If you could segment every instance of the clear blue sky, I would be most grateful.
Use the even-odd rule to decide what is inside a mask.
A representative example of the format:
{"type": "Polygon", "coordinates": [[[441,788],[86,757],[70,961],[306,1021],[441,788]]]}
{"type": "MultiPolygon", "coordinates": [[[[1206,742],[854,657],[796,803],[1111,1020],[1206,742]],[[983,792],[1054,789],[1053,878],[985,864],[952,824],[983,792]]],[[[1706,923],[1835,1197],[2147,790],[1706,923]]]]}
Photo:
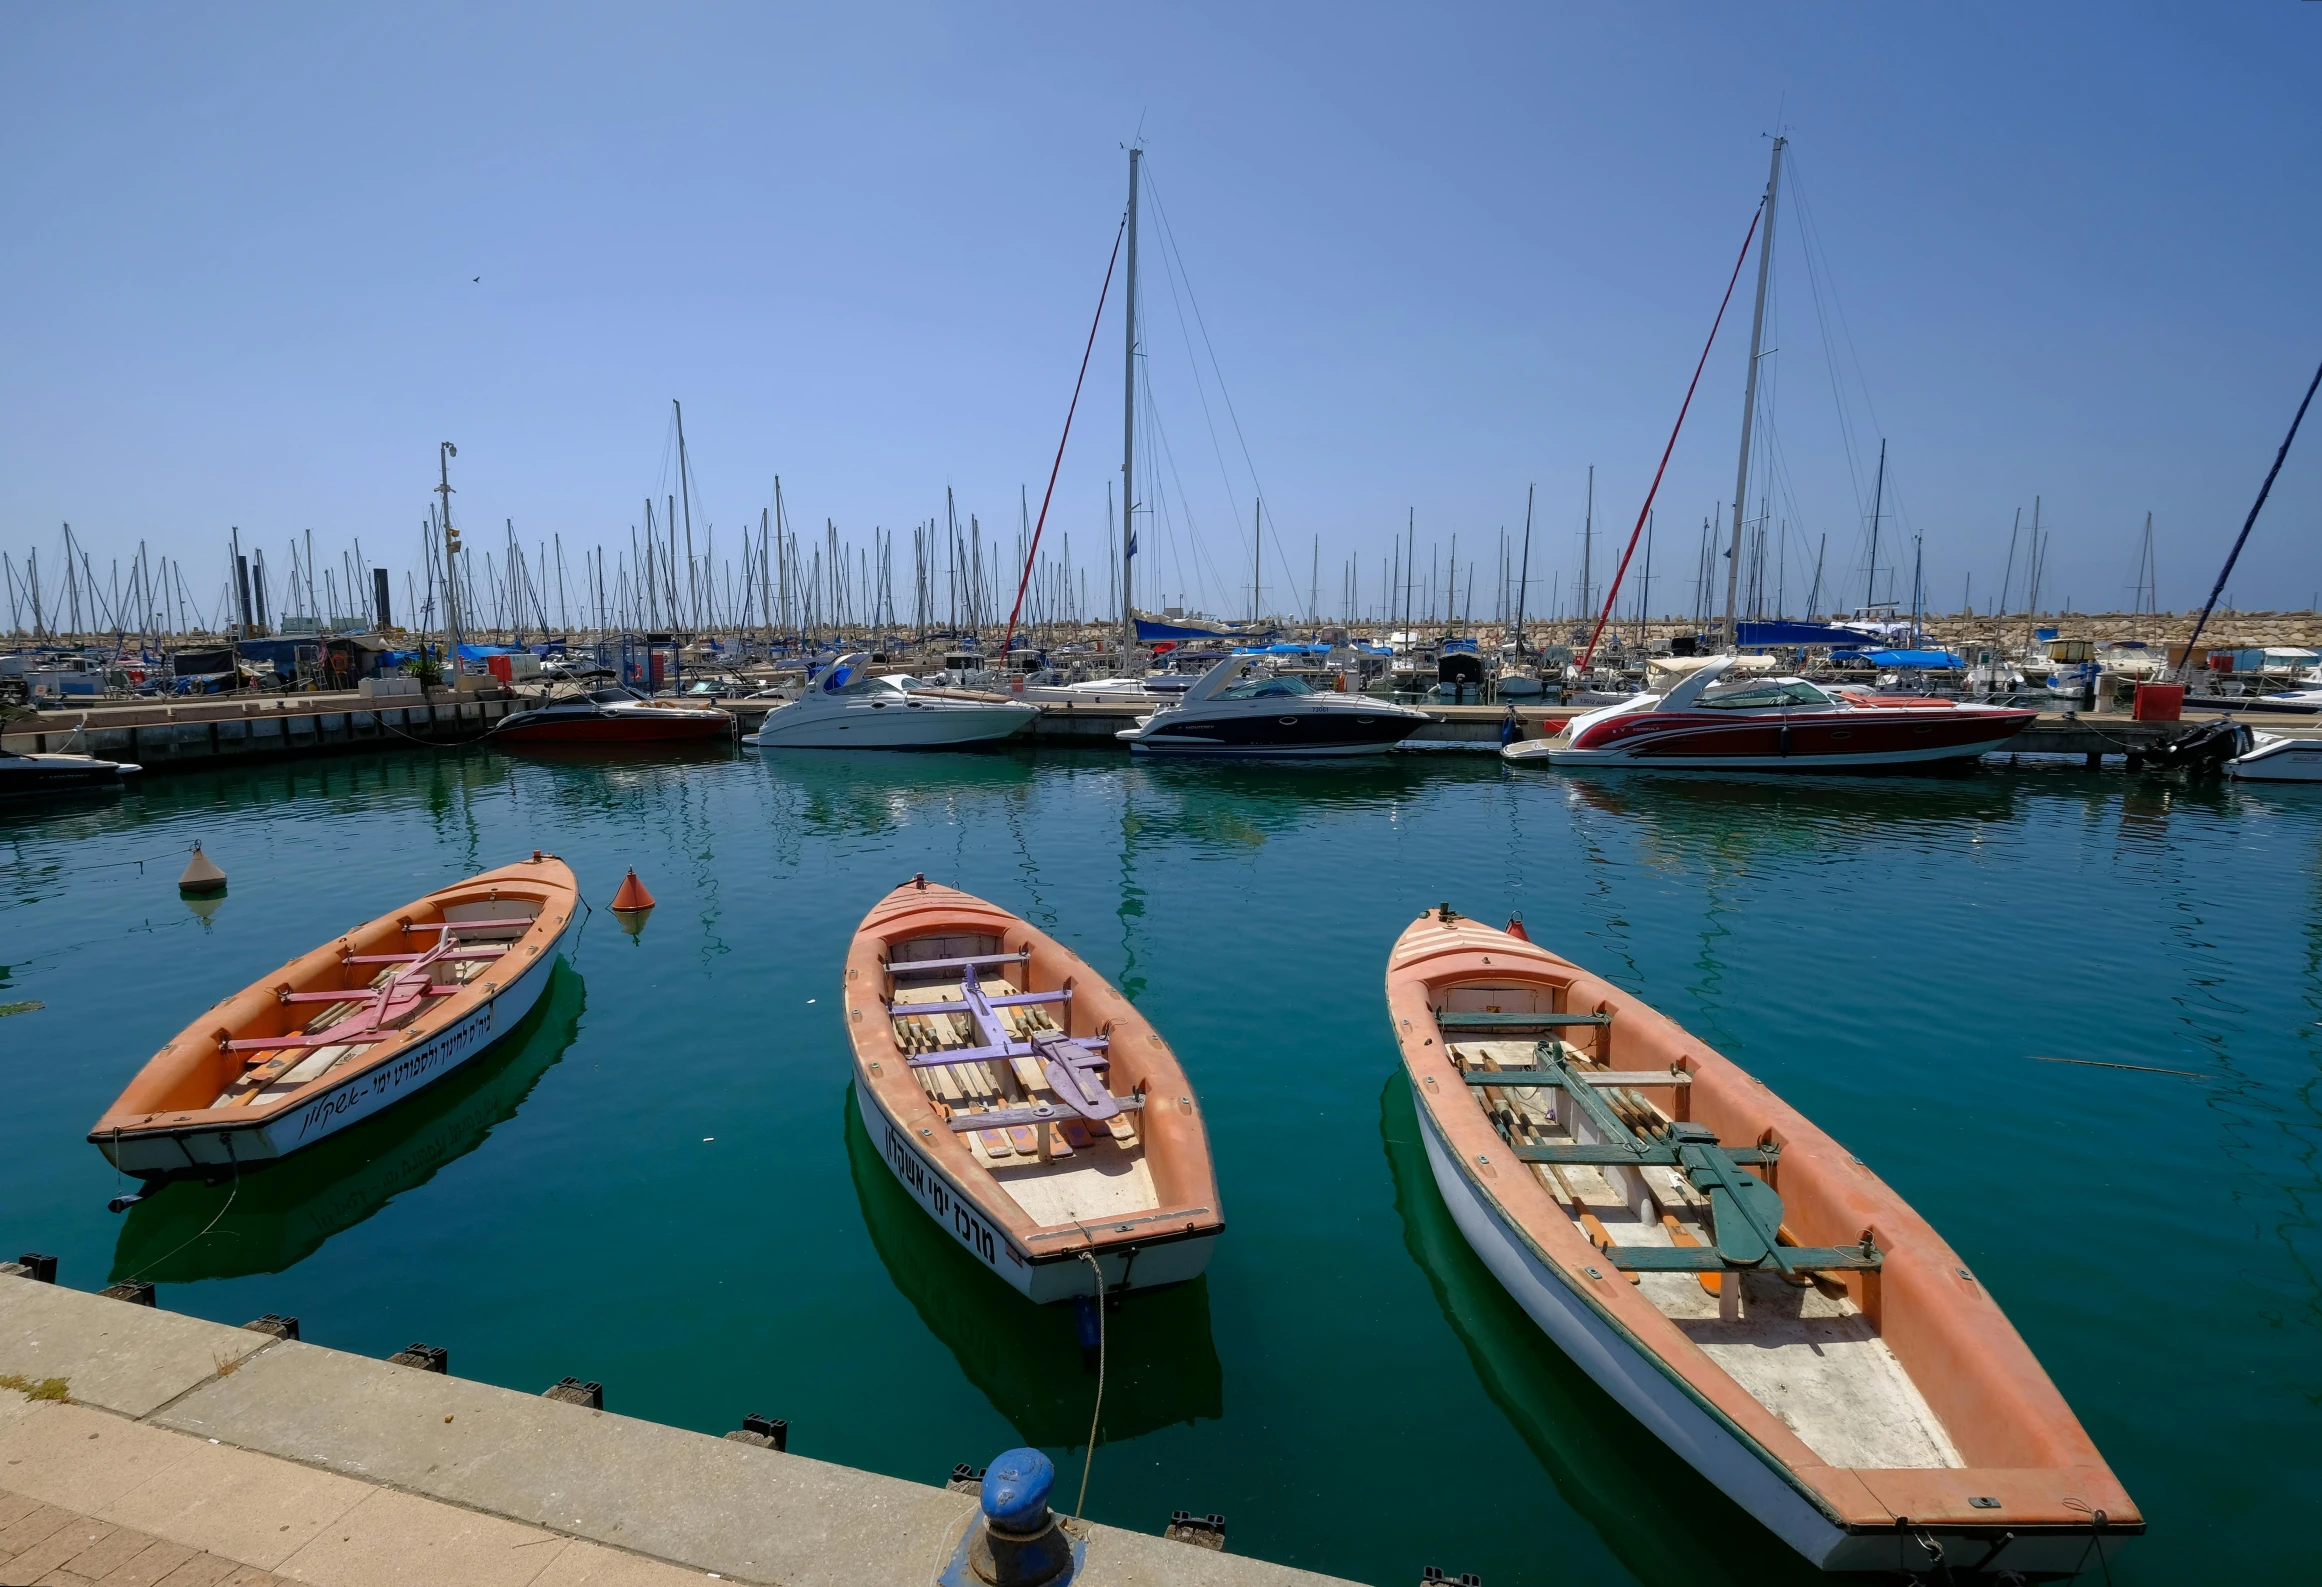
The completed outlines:
{"type": "MultiPolygon", "coordinates": [[[[2154,514],[2164,606],[2199,600],[2322,353],[2317,3],[2237,5],[1234,7],[9,7],[0,57],[0,549],[51,548],[67,519],[103,562],[145,538],[218,588],[228,525],[271,552],[302,531],[407,566],[447,437],[470,538],[625,542],[644,495],[668,490],[668,399],[684,399],[704,523],[754,524],[779,472],[796,523],[855,535],[940,514],[945,487],[1012,538],[1021,484],[1037,502],[1124,195],[1124,143],[1137,132],[1300,592],[1319,535],[1326,607],[1352,554],[1375,604],[1381,555],[1413,510],[1423,555],[1455,534],[1485,574],[1537,483],[1536,563],[1569,587],[1589,464],[1603,530],[1632,521],[1783,127],[1797,156],[1777,243],[1770,416],[1783,467],[1771,509],[1797,549],[1829,537],[1828,578],[1858,599],[1871,452],[1890,442],[1889,538],[1920,533],[1936,605],[1996,586],[2014,512],[2039,497],[2055,536],[2046,589],[2084,608],[2126,603],[2144,513],[2154,514]],[[1832,393],[1835,361],[1856,437],[1851,467],[1832,393]],[[1796,222],[1810,210],[1819,244],[1817,295],[1796,222]],[[1819,325],[1841,313],[1851,334],[1830,358],[1819,325]]],[[[1213,391],[1214,448],[1149,211],[1144,276],[1154,405],[1176,461],[1169,528],[1147,534],[1152,573],[1208,606],[1245,604],[1249,474],[1213,391]]],[[[1655,609],[1688,607],[1700,520],[1732,492],[1750,281],[1746,274],[1660,497],[1655,609]]],[[[2293,456],[2233,588],[2243,607],[2305,606],[2322,583],[2322,419],[2293,456]]],[[[1092,564],[1120,446],[1118,299],[1101,336],[1051,524],[1092,564]]]]}

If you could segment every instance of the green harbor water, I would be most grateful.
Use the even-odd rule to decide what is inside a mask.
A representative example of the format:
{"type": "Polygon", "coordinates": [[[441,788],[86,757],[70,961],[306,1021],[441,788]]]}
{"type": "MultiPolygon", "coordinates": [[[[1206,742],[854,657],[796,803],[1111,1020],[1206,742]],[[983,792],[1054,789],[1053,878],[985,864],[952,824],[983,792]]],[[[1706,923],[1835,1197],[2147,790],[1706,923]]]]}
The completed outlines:
{"type": "Polygon", "coordinates": [[[1098,752],[708,758],[681,763],[526,761],[468,750],[173,775],[113,801],[0,814],[0,1005],[42,1005],[0,1017],[0,1249],[55,1252],[70,1286],[152,1278],[164,1307],[229,1322],[296,1313],[311,1341],[380,1357],[416,1340],[448,1347],[454,1373],[533,1392],[568,1374],[604,1382],[608,1410],[718,1433],[752,1410],[790,1419],[793,1451],[929,1482],[1030,1440],[1077,1486],[1093,1392],[1066,1309],[1026,1307],[914,1210],[854,1123],[837,981],[850,931],[880,893],[919,870],[1011,907],[1072,946],[1149,1012],[1202,1092],[1229,1226],[1205,1280],[1121,1308],[1087,1512],[1150,1533],[1175,1509],[1226,1514],[1233,1551],[1400,1587],[1430,1564],[1510,1584],[1787,1582],[1818,1578],[1639,1429],[1544,1341],[1463,1245],[1428,1175],[1382,1013],[1383,959],[1400,928],[1439,899],[1493,921],[1520,911],[1534,937],[1636,991],[1752,1070],[1866,1160],[1940,1228],[2009,1311],[2150,1521],[2111,1569],[2121,1584],[2298,1579],[2322,1442],[2317,1056],[2322,1047],[2322,789],[2170,786],[2053,767],[1850,781],[1575,780],[1466,756],[1402,756],[1368,767],[1134,765],[1098,752]],[[399,1109],[236,1186],[175,1185],[121,1217],[104,1206],[121,1186],[83,1133],[150,1053],[206,1005],[355,922],[539,846],[568,858],[596,906],[536,1014],[487,1057],[399,1109]],[[173,887],[195,838],[231,875],[229,896],[203,917],[173,887]],[[627,865],[659,898],[634,941],[603,908],[627,865]],[[2034,1061],[2062,1057],[2185,1071],[2187,1076],[2034,1061]]]}

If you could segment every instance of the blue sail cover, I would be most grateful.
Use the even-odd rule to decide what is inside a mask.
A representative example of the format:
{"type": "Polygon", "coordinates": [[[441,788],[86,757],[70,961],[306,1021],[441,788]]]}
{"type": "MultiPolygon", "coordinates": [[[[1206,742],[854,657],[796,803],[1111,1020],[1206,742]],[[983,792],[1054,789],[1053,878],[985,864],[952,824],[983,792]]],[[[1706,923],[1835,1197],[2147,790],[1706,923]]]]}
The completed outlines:
{"type": "Polygon", "coordinates": [[[1777,620],[1773,621],[1743,622],[1738,625],[1739,643],[1742,647],[1791,646],[1876,646],[1882,643],[1882,636],[1864,631],[1832,625],[1777,620]]]}
{"type": "Polygon", "coordinates": [[[1962,670],[1965,666],[1963,659],[1947,651],[1918,649],[1883,649],[1861,653],[1861,658],[1878,667],[1929,670],[1962,670]]]}
{"type": "Polygon", "coordinates": [[[1155,641],[1222,638],[1247,639],[1267,638],[1279,631],[1275,628],[1251,629],[1240,627],[1216,627],[1166,623],[1139,618],[1134,620],[1137,640],[1143,644],[1155,641]]]}

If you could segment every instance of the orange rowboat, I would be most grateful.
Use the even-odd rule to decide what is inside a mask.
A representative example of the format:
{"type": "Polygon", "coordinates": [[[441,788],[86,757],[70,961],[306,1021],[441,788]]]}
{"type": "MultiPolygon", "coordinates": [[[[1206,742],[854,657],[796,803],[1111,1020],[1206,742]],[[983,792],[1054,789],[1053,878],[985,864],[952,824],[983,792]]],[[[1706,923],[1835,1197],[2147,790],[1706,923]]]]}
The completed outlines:
{"type": "Polygon", "coordinates": [[[150,1059],[87,1137],[122,1171],[149,1180],[225,1174],[277,1160],[405,1098],[475,1057],[523,1019],[543,990],[579,904],[575,878],[563,861],[535,853],[531,859],[437,890],[305,954],[205,1012],[150,1059]]]}
{"type": "Polygon", "coordinates": [[[1468,1241],[1549,1339],[1675,1452],[1807,1558],[1827,1570],[2071,1575],[2144,1528],[2138,1511],[2002,1310],[1940,1236],[1869,1169],[1737,1066],[1630,994],[1529,942],[1444,909],[1425,914],[1396,941],[1385,973],[1388,1007],[1437,1183],[1468,1241]]]}
{"type": "Polygon", "coordinates": [[[1191,1087],[1167,1046],[1133,1006],[1070,950],[996,905],[916,877],[880,900],[857,929],[845,970],[847,1024],[854,1050],[856,1098],[865,1128],[892,1172],[937,1223],[1015,1289],[1042,1304],[1096,1293],[1099,1267],[1108,1292],[1191,1280],[1201,1272],[1224,1225],[1204,1128],[1191,1087]]]}

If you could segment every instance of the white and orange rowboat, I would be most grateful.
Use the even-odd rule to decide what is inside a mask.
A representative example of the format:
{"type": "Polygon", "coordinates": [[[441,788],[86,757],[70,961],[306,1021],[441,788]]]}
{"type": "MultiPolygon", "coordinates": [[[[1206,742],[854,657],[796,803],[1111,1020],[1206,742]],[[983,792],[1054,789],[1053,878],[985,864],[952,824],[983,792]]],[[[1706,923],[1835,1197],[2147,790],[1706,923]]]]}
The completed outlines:
{"type": "Polygon", "coordinates": [[[994,904],[915,876],[871,909],[854,936],[845,971],[846,1020],[854,1051],[856,1103],[871,1140],[905,1189],[938,1224],[1017,1291],[1042,1304],[1096,1293],[1099,1269],[1107,1292],[1182,1282],[1200,1274],[1224,1225],[1204,1125],[1191,1088],[1171,1051],[1133,1005],[1069,949],[994,904]]]}
{"type": "Polygon", "coordinates": [[[474,1058],[520,1022],[541,995],[580,902],[573,874],[561,860],[535,852],[530,860],[486,872],[436,891],[320,946],[209,1009],[151,1058],[87,1136],[121,1171],[149,1180],[229,1173],[274,1161],[396,1103],[474,1058]]]}
{"type": "Polygon", "coordinates": [[[1809,1560],[1826,1569],[2071,1576],[2144,1528],[2138,1511],[2002,1309],[1930,1225],[1856,1158],[1726,1058],[1630,994],[1527,941],[1443,909],[1425,914],[1396,941],[1385,975],[1389,1011],[1437,1184],[1469,1243],[1549,1339],[1663,1442],[1809,1560]]]}

